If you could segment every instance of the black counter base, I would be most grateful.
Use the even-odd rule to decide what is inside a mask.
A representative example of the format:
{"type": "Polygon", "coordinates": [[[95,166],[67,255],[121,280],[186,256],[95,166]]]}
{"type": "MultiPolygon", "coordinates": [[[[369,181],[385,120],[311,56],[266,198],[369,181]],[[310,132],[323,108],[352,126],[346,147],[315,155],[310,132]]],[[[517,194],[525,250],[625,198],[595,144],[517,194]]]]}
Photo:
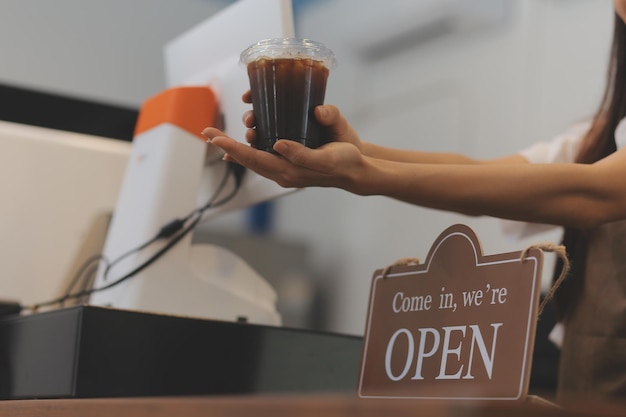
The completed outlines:
{"type": "Polygon", "coordinates": [[[363,338],[350,336],[274,327],[186,318],[85,306],[81,306],[27,316],[12,316],[0,320],[0,399],[122,397],[268,393],[355,392],[363,338]]]}

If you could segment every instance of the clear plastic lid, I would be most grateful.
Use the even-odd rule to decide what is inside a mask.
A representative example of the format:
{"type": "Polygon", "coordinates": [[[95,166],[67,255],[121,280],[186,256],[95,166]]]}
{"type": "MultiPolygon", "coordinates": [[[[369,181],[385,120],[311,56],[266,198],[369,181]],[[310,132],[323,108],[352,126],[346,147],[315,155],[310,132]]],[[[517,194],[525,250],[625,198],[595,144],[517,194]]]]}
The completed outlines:
{"type": "Polygon", "coordinates": [[[289,38],[275,38],[260,41],[252,45],[242,52],[240,56],[240,61],[242,65],[246,66],[250,63],[262,58],[269,59],[292,58],[307,58],[323,62],[327,68],[332,69],[338,64],[334,54],[331,50],[321,43],[307,39],[289,38]]]}

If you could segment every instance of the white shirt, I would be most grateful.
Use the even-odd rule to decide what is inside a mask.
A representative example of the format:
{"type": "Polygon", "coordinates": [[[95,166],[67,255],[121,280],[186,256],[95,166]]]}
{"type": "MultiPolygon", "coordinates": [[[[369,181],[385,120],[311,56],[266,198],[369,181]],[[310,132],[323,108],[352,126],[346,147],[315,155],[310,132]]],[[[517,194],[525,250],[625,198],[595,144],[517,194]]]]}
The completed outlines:
{"type": "MultiPolygon", "coordinates": [[[[574,163],[582,141],[585,135],[591,126],[590,122],[576,124],[564,133],[556,137],[551,142],[543,142],[535,144],[521,151],[520,154],[526,158],[530,163],[574,163]]],[[[554,229],[556,226],[506,220],[502,220],[502,228],[505,234],[513,237],[520,238],[531,236],[538,233],[554,229]]],[[[615,131],[615,138],[617,149],[620,149],[626,145],[626,118],[620,121],[615,131]]],[[[552,330],[548,338],[559,348],[562,346],[564,334],[564,325],[561,323],[557,323],[552,330]]]]}
{"type": "MultiPolygon", "coordinates": [[[[572,126],[569,130],[551,140],[553,141],[537,143],[521,151],[520,154],[524,157],[531,163],[574,163],[582,141],[591,126],[591,122],[583,122],[572,126]]],[[[558,226],[522,222],[506,220],[502,220],[502,230],[508,236],[520,239],[553,229],[558,226]]],[[[626,118],[620,121],[615,131],[615,138],[618,150],[626,146],[626,118]]]]}

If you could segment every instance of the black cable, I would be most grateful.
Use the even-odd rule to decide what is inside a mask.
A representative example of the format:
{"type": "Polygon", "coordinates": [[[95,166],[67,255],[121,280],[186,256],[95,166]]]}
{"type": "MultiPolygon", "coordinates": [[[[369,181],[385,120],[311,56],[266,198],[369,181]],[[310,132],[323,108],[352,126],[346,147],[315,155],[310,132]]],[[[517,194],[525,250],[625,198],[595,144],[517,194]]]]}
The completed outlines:
{"type": "Polygon", "coordinates": [[[149,266],[157,260],[168,251],[194,228],[200,220],[200,216],[197,216],[189,226],[176,236],[165,246],[146,261],[130,272],[118,279],[102,287],[88,289],[75,293],[66,295],[57,299],[52,300],[34,305],[29,309],[36,311],[40,308],[61,303],[69,299],[75,299],[90,295],[94,293],[106,290],[118,285],[129,279],[149,266]]]}
{"type": "Polygon", "coordinates": [[[109,263],[106,257],[102,254],[98,254],[92,256],[88,258],[78,270],[75,274],[71,281],[64,292],[66,294],[70,294],[73,290],[74,286],[80,281],[82,276],[93,263],[97,261],[99,266],[100,261],[104,261],[108,265],[109,263]]]}
{"type": "MultiPolygon", "coordinates": [[[[106,281],[109,272],[113,267],[124,259],[142,250],[159,240],[164,239],[168,239],[175,235],[196,213],[207,210],[203,207],[192,210],[188,215],[183,218],[175,219],[163,226],[155,236],[151,239],[139,246],[130,250],[118,257],[112,262],[108,262],[103,273],[103,281],[106,281]]],[[[238,174],[236,170],[231,166],[229,162],[218,187],[211,199],[204,205],[206,206],[215,204],[214,201],[223,191],[228,181],[228,178],[232,172],[235,178],[235,193],[237,192],[241,183],[241,176],[244,174],[238,174]]],[[[68,290],[64,293],[67,295],[72,292],[68,290]]],[[[221,202],[215,205],[224,204],[221,202]]],[[[246,168],[239,165],[244,170],[246,168]]],[[[85,280],[89,277],[86,275],[85,280]]]]}
{"type": "Polygon", "coordinates": [[[185,217],[180,220],[186,222],[196,214],[201,213],[212,207],[216,205],[221,205],[225,203],[216,204],[215,201],[223,191],[227,185],[228,179],[231,174],[235,177],[235,184],[234,193],[238,192],[240,188],[241,182],[238,178],[236,172],[233,168],[234,163],[228,162],[223,176],[217,189],[213,195],[205,205],[197,208],[192,211],[185,217]]]}
{"type": "Polygon", "coordinates": [[[127,257],[144,249],[161,238],[158,235],[141,245],[128,251],[117,258],[112,262],[107,263],[106,267],[105,267],[103,275],[103,279],[106,280],[106,277],[110,269],[117,264],[127,257]]]}
{"type": "Polygon", "coordinates": [[[93,258],[105,259],[107,266],[103,275],[104,281],[112,266],[134,253],[138,252],[160,239],[173,237],[167,244],[142,264],[122,277],[102,287],[89,289],[74,293],[68,293],[58,298],[28,307],[31,311],[36,311],[43,307],[63,303],[70,299],[76,299],[117,286],[148,267],[162,256],[197,226],[206,210],[223,205],[230,201],[237,195],[242,183],[245,168],[237,164],[229,162],[217,190],[205,205],[192,211],[182,219],[176,219],[162,227],[157,235],[148,241],[116,258],[113,262],[108,262],[103,255],[97,255],[89,259],[75,276],[67,290],[72,289],[77,280],[84,272],[90,264],[94,262],[93,258]],[[235,186],[229,195],[218,201],[215,201],[223,191],[231,174],[234,176],[235,186]],[[193,218],[193,220],[187,227],[181,230],[185,223],[193,218]]]}

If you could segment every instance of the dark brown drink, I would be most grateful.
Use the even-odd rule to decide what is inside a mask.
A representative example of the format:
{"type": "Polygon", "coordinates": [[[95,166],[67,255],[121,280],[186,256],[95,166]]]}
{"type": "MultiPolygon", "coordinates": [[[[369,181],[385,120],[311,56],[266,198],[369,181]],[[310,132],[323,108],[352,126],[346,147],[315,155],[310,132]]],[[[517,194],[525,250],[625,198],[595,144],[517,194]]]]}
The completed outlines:
{"type": "Polygon", "coordinates": [[[322,135],[322,127],[317,121],[314,114],[315,107],[324,103],[324,99],[329,70],[322,62],[307,58],[301,59],[291,59],[287,58],[271,59],[262,58],[249,64],[247,68],[251,87],[253,110],[256,123],[256,148],[270,152],[278,139],[290,139],[301,143],[310,148],[316,148],[325,143],[325,139],[322,135]]]}
{"type": "Polygon", "coordinates": [[[310,148],[318,148],[330,139],[324,133],[325,129],[316,120],[314,111],[317,106],[323,104],[329,71],[336,63],[333,52],[322,44],[308,39],[279,38],[261,41],[247,48],[241,55],[241,61],[247,69],[251,90],[253,110],[256,123],[256,140],[255,147],[262,150],[273,152],[273,146],[280,139],[287,139],[299,142],[310,148]]]}

